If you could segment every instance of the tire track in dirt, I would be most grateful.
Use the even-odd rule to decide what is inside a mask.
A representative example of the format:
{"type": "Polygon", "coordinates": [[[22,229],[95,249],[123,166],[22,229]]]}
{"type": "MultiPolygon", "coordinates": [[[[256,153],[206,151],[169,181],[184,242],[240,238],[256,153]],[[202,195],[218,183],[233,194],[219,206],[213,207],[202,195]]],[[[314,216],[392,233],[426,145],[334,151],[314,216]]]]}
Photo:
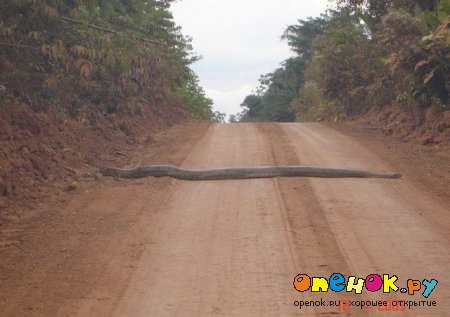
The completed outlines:
{"type": "MultiPolygon", "coordinates": [[[[285,216],[289,223],[291,229],[295,238],[297,254],[301,256],[303,263],[309,259],[315,259],[312,264],[315,269],[320,268],[319,273],[323,273],[331,271],[336,272],[348,272],[344,258],[334,238],[329,224],[325,215],[326,211],[322,209],[318,198],[311,185],[310,179],[306,178],[278,178],[277,183],[280,196],[287,212],[285,216]],[[328,260],[333,258],[333,263],[328,260]],[[307,237],[309,241],[305,241],[305,237],[307,237]]],[[[260,125],[259,129],[266,135],[270,143],[271,153],[276,166],[289,165],[295,166],[302,164],[291,145],[291,141],[284,130],[277,124],[270,125],[260,125]]]]}
{"type": "MultiPolygon", "coordinates": [[[[419,280],[436,278],[440,283],[430,299],[439,302],[437,307],[406,310],[405,315],[415,316],[419,314],[425,316],[446,315],[450,298],[449,285],[449,273],[445,268],[450,262],[450,254],[444,250],[449,250],[448,230],[445,235],[441,226],[435,226],[428,218],[434,218],[439,214],[443,223],[448,223],[448,206],[443,205],[440,200],[414,186],[407,176],[400,180],[316,179],[310,180],[314,191],[319,198],[322,209],[327,210],[327,218],[333,231],[334,237],[353,275],[363,277],[373,273],[395,275],[399,276],[398,287],[406,287],[406,279],[410,278],[419,280]]],[[[294,146],[295,153],[305,165],[320,165],[341,168],[358,168],[385,171],[395,170],[386,160],[376,154],[367,146],[332,129],[320,124],[306,123],[304,124],[281,124],[282,129],[286,132],[294,146]]],[[[388,294],[379,293],[367,294],[359,299],[369,298],[391,300],[426,300],[419,292],[412,296],[392,292],[388,294]]],[[[372,311],[375,315],[380,312],[372,311]]]]}
{"type": "MultiPolygon", "coordinates": [[[[271,179],[195,182],[177,181],[177,189],[166,211],[166,219],[161,224],[155,237],[160,243],[149,248],[136,271],[127,291],[114,312],[114,316],[183,315],[189,316],[218,315],[269,315],[278,314],[287,315],[294,312],[292,284],[295,266],[287,246],[285,221],[280,212],[281,207],[275,180],[271,179]]],[[[182,166],[188,168],[203,168],[237,166],[273,165],[268,140],[251,124],[233,125],[215,125],[204,139],[191,153],[182,166]]]]}

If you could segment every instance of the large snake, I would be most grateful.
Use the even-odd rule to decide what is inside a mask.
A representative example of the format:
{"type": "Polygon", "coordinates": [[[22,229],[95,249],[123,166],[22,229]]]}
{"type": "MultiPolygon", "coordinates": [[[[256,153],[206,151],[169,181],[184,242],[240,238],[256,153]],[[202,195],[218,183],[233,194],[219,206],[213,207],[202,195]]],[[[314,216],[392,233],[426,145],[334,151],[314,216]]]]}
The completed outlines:
{"type": "Polygon", "coordinates": [[[257,167],[224,168],[216,169],[190,170],[180,168],[170,165],[156,165],[129,169],[114,168],[112,167],[100,168],[98,172],[105,176],[109,176],[125,178],[141,178],[150,176],[157,177],[169,176],[177,179],[188,180],[212,180],[235,179],[270,178],[279,177],[311,177],[334,178],[383,178],[396,179],[401,177],[401,174],[395,173],[381,173],[362,170],[326,168],[302,166],[279,166],[257,167]]]}

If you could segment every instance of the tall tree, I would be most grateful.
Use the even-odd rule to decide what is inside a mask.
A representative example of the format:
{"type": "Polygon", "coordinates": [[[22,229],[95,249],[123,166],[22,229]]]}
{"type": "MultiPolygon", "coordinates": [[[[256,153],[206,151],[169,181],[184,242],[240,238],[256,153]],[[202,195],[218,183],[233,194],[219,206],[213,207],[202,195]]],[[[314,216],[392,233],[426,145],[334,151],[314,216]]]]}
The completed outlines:
{"type": "Polygon", "coordinates": [[[419,6],[422,10],[435,11],[440,0],[334,0],[340,8],[344,8],[350,10],[350,12],[363,12],[367,13],[369,17],[373,18],[375,21],[379,21],[381,17],[387,13],[390,8],[403,8],[413,13],[415,6],[419,6]]]}
{"type": "Polygon", "coordinates": [[[187,105],[188,111],[202,117],[206,114],[213,116],[211,101],[205,95],[189,66],[198,59],[192,52],[191,39],[181,34],[181,28],[176,25],[169,9],[173,0],[91,0],[87,1],[61,0],[5,0],[0,2],[0,41],[3,45],[0,54],[0,65],[15,65],[15,71],[0,71],[0,82],[13,92],[16,99],[31,103],[38,109],[57,106],[61,112],[76,115],[84,108],[90,106],[106,112],[115,112],[133,98],[143,97],[151,103],[156,102],[163,96],[170,105],[190,100],[200,101],[195,105],[191,103],[187,105]]]}

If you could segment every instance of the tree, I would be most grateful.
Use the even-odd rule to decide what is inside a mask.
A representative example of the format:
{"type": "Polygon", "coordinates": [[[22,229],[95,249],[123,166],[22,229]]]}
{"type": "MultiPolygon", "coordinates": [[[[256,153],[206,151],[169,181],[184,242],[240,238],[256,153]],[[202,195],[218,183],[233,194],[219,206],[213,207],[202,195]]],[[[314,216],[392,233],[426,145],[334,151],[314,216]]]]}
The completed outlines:
{"type": "Polygon", "coordinates": [[[387,13],[390,8],[402,8],[412,13],[417,5],[423,10],[435,11],[440,0],[334,0],[338,5],[342,9],[346,9],[353,13],[367,13],[368,17],[372,18],[376,22],[380,21],[381,17],[387,13]]]}
{"type": "Polygon", "coordinates": [[[225,123],[226,113],[221,112],[219,111],[215,111],[213,115],[212,121],[218,123],[225,123]]]}
{"type": "Polygon", "coordinates": [[[209,98],[207,98],[203,89],[200,85],[198,77],[190,69],[187,73],[183,84],[179,86],[176,91],[176,95],[182,102],[186,107],[189,113],[195,118],[205,120],[209,119],[215,121],[216,121],[222,118],[214,113],[212,109],[213,101],[209,98]]]}
{"type": "Polygon", "coordinates": [[[302,76],[304,64],[300,58],[290,58],[282,63],[282,67],[278,68],[272,73],[260,77],[260,86],[255,94],[248,95],[240,106],[244,109],[241,121],[278,121],[283,122],[295,120],[295,115],[290,106],[291,101],[295,98],[298,90],[302,83],[302,76]]]}
{"type": "Polygon", "coordinates": [[[246,96],[244,100],[240,105],[243,110],[242,113],[241,117],[241,121],[258,121],[262,120],[262,115],[263,111],[262,104],[262,100],[260,95],[252,94],[247,96],[246,96]]]}
{"type": "Polygon", "coordinates": [[[297,55],[283,62],[281,67],[270,73],[260,77],[260,85],[255,94],[246,98],[243,104],[245,110],[241,120],[289,121],[295,118],[302,120],[323,120],[357,115],[369,109],[382,107],[391,103],[417,100],[425,107],[433,103],[439,105],[441,109],[447,109],[450,94],[448,57],[450,0],[433,1],[379,0],[335,0],[339,5],[338,10],[329,10],[318,18],[299,20],[297,25],[289,25],[282,36],[297,55]]]}
{"type": "Polygon", "coordinates": [[[199,58],[192,54],[191,39],[181,34],[181,28],[176,25],[169,9],[173,0],[113,0],[109,1],[37,0],[32,1],[14,0],[5,0],[0,2],[0,42],[7,45],[2,47],[0,54],[0,64],[14,65],[15,71],[0,72],[0,81],[15,94],[16,100],[31,103],[38,110],[56,106],[59,111],[76,117],[85,107],[92,107],[99,111],[108,113],[126,109],[133,98],[145,98],[150,103],[157,102],[164,95],[168,104],[176,104],[182,101],[190,101],[188,109],[191,114],[194,106],[192,100],[200,101],[194,108],[199,117],[213,119],[212,101],[206,98],[189,66],[199,58]]]}
{"type": "Polygon", "coordinates": [[[297,53],[298,57],[303,59],[304,62],[308,61],[312,58],[313,52],[313,46],[312,48],[313,41],[316,37],[324,32],[328,19],[329,19],[327,15],[322,15],[317,18],[311,18],[311,17],[306,20],[298,20],[299,23],[296,25],[291,25],[287,27],[282,36],[282,39],[287,40],[290,47],[293,51],[297,53]]]}
{"type": "Polygon", "coordinates": [[[237,123],[239,121],[237,117],[237,115],[235,115],[231,114],[230,116],[229,114],[229,123],[237,123]]]}
{"type": "Polygon", "coordinates": [[[283,62],[282,66],[269,75],[270,80],[266,90],[262,97],[263,118],[267,121],[274,121],[287,122],[295,120],[295,115],[290,106],[291,101],[295,98],[299,89],[303,82],[303,73],[304,63],[302,58],[296,58],[290,58],[283,62]]]}

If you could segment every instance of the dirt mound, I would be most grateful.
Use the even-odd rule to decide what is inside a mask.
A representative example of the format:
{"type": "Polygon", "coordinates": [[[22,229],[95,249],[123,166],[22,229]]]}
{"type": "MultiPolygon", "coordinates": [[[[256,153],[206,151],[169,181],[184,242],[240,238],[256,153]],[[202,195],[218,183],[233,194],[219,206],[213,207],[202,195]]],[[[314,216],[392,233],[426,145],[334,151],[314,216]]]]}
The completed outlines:
{"type": "Polygon", "coordinates": [[[177,106],[168,106],[152,107],[138,100],[133,107],[114,114],[105,114],[89,109],[79,114],[76,119],[70,119],[54,111],[36,113],[27,105],[12,106],[0,111],[0,226],[8,214],[7,207],[24,206],[32,208],[35,203],[51,194],[56,190],[72,190],[76,188],[76,182],[96,166],[108,164],[126,164],[126,151],[139,144],[152,143],[152,134],[170,125],[186,120],[187,116],[184,110],[177,106]]]}
{"type": "Polygon", "coordinates": [[[418,107],[408,107],[402,104],[395,104],[381,109],[373,110],[355,119],[355,122],[361,124],[373,127],[375,129],[381,129],[385,135],[392,135],[400,138],[406,141],[410,141],[426,145],[433,145],[439,147],[446,147],[450,145],[450,111],[441,112],[435,107],[431,107],[427,109],[422,109],[418,107]]]}

